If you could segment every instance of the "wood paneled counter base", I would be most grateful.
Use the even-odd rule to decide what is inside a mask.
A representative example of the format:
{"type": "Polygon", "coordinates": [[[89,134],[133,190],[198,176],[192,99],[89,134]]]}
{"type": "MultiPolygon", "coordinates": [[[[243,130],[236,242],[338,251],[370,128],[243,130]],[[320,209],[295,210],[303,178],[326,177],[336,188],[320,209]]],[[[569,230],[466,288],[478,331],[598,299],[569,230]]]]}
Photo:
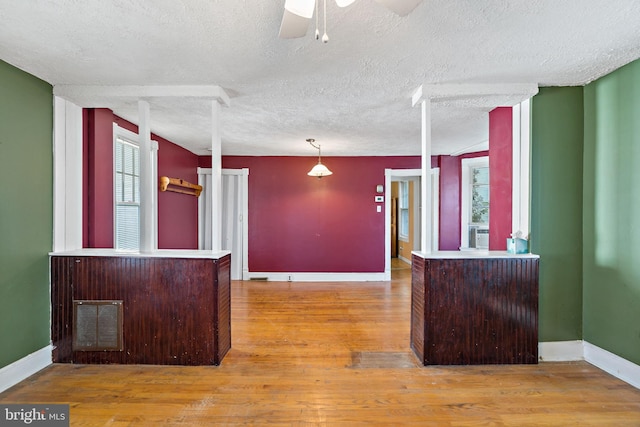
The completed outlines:
{"type": "Polygon", "coordinates": [[[230,256],[227,252],[218,254],[210,252],[188,251],[159,252],[147,255],[85,250],[71,253],[55,254],[51,255],[53,361],[63,363],[100,364],[219,365],[231,346],[230,305],[230,256]],[[116,318],[118,311],[110,307],[122,306],[120,318],[116,318]],[[121,336],[120,348],[116,345],[121,336]]]}
{"type": "Polygon", "coordinates": [[[458,252],[437,252],[432,254],[413,253],[412,265],[411,347],[424,365],[526,364],[536,364],[538,359],[538,257],[534,255],[510,255],[503,252],[489,252],[485,254],[458,252]]]}

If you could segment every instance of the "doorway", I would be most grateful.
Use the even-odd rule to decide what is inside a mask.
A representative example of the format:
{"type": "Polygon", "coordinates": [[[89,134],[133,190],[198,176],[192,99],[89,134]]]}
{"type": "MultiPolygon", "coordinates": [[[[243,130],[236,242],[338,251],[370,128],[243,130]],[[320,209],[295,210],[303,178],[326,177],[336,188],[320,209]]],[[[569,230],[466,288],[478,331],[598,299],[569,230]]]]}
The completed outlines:
{"type": "MultiPolygon", "coordinates": [[[[385,199],[389,202],[385,203],[385,280],[391,280],[393,246],[394,240],[397,245],[397,253],[402,260],[411,263],[411,251],[420,251],[421,237],[421,211],[422,207],[421,194],[421,169],[385,169],[385,199]],[[405,190],[409,192],[406,199],[411,199],[412,203],[402,203],[400,195],[393,197],[392,184],[396,182],[406,183],[405,190]],[[403,214],[405,218],[405,230],[401,231],[401,223],[403,214]],[[393,215],[394,205],[396,212],[394,224],[393,215]],[[394,226],[397,231],[394,236],[394,226]],[[397,198],[397,202],[393,200],[397,198]]],[[[432,194],[430,206],[432,210],[432,250],[438,250],[439,234],[439,169],[435,167],[432,171],[432,194]]]]}
{"type": "MultiPolygon", "coordinates": [[[[222,225],[221,234],[221,249],[231,251],[231,280],[242,280],[248,274],[248,224],[246,220],[248,216],[248,179],[249,169],[222,169],[222,192],[221,221],[222,225]]],[[[203,196],[199,201],[198,223],[199,237],[199,249],[211,249],[211,216],[207,209],[211,195],[211,168],[198,168],[199,183],[204,187],[203,196]]]]}

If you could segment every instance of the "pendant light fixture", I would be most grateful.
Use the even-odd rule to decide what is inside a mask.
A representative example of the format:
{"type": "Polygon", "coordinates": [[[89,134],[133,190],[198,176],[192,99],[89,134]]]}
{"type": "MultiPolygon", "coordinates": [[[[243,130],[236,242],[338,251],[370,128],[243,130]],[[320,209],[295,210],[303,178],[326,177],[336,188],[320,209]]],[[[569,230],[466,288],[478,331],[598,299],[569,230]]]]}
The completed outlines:
{"type": "Polygon", "coordinates": [[[326,166],[321,163],[321,153],[320,144],[315,144],[315,139],[310,139],[305,140],[311,145],[318,150],[319,154],[318,155],[318,163],[309,171],[307,175],[316,177],[321,178],[324,176],[332,175],[333,173],[326,166]]]}

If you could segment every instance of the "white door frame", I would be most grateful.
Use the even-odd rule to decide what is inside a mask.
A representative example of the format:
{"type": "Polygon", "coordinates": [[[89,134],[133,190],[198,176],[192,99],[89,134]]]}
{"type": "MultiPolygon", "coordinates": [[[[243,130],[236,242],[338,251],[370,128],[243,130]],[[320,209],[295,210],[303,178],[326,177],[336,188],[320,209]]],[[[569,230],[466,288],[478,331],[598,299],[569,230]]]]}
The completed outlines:
{"type": "MultiPolygon", "coordinates": [[[[243,196],[241,202],[241,212],[239,220],[242,224],[241,229],[242,236],[241,237],[242,246],[241,263],[241,280],[249,280],[248,269],[248,182],[249,168],[243,168],[241,169],[222,169],[222,175],[239,175],[241,190],[243,196]]],[[[198,174],[204,174],[211,173],[211,168],[198,168],[198,174]]],[[[238,254],[232,254],[232,263],[234,258],[238,254]]],[[[222,215],[222,209],[220,209],[220,215],[222,215]]],[[[200,216],[201,209],[199,209],[198,211],[200,216]]],[[[199,219],[199,225],[201,222],[200,217],[199,219]]],[[[198,183],[201,185],[204,183],[200,182],[198,183]]]]}
{"type": "MultiPolygon", "coordinates": [[[[419,185],[422,174],[422,169],[385,169],[385,244],[385,263],[384,280],[391,280],[391,182],[404,179],[413,178],[419,185]]],[[[434,251],[438,248],[439,237],[438,233],[439,227],[439,215],[437,215],[439,208],[439,191],[433,191],[431,205],[434,209],[436,214],[432,216],[433,225],[432,230],[434,251]]],[[[420,220],[421,216],[420,211],[423,203],[420,199],[420,191],[415,191],[414,196],[419,203],[414,203],[414,211],[413,215],[414,221],[414,245],[420,245],[420,231],[421,227],[420,220]]],[[[437,190],[439,189],[439,167],[432,170],[432,186],[437,190]]],[[[413,248],[414,251],[420,250],[417,246],[413,248]]]]}

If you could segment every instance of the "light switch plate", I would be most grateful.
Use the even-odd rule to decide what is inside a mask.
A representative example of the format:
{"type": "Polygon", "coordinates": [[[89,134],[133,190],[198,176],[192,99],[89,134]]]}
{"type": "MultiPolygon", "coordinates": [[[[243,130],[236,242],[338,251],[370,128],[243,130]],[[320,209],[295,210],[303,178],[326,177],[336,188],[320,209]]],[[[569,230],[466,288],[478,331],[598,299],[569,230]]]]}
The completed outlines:
{"type": "Polygon", "coordinates": [[[375,196],[375,202],[383,202],[384,200],[384,196],[375,196]]]}

